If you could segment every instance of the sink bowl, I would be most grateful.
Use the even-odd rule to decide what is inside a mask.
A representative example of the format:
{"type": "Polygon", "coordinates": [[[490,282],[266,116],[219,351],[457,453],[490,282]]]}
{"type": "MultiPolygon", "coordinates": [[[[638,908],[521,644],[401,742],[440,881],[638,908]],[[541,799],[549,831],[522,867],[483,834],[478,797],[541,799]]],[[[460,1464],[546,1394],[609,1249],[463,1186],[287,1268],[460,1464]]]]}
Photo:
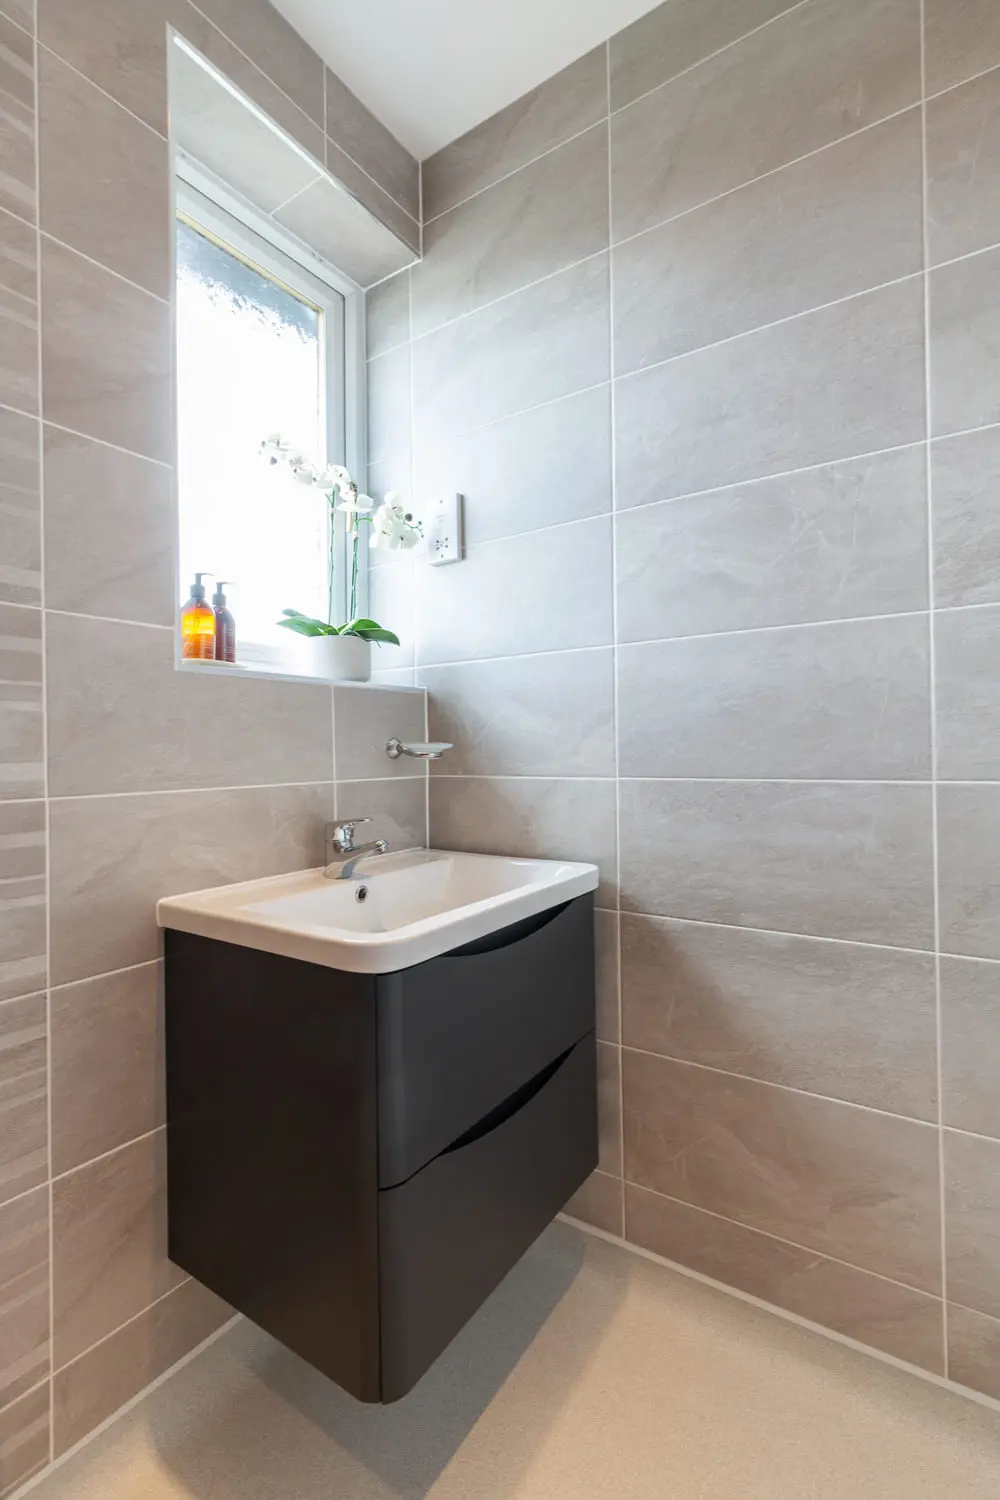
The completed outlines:
{"type": "Polygon", "coordinates": [[[327,880],[318,869],[164,898],[157,905],[158,925],[350,972],[379,975],[409,968],[598,888],[598,869],[594,865],[430,850],[363,859],[350,880],[327,880]]]}

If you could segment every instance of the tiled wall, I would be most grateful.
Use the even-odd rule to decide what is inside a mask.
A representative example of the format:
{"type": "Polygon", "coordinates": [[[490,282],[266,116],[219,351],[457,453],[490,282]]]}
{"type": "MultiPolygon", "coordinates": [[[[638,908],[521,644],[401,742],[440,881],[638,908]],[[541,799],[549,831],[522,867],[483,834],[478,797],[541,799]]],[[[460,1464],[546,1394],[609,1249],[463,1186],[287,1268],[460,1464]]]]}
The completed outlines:
{"type": "Polygon", "coordinates": [[[375,572],[378,604],[416,619],[414,680],[431,689],[431,732],[460,746],[431,776],[431,841],[439,845],[593,859],[601,865],[603,1160],[572,1211],[610,1231],[889,1353],[1000,1398],[1000,686],[1000,10],[993,0],[672,0],[424,164],[425,261],[371,295],[374,487],[411,488],[419,508],[447,490],[467,495],[468,560],[442,571],[393,563],[375,572]]]}
{"type": "Polygon", "coordinates": [[[160,971],[153,905],[160,894],[300,867],[322,857],[322,823],[334,813],[373,814],[395,844],[424,842],[425,781],[383,757],[387,733],[424,736],[424,696],[176,673],[173,666],[174,542],[166,22],[170,20],[315,155],[351,153],[354,180],[378,208],[388,192],[416,238],[417,168],[262,0],[204,0],[201,12],[178,0],[39,0],[36,31],[33,0],[0,0],[0,1495],[8,1492],[80,1438],[223,1322],[229,1310],[166,1261],[160,971]]]}

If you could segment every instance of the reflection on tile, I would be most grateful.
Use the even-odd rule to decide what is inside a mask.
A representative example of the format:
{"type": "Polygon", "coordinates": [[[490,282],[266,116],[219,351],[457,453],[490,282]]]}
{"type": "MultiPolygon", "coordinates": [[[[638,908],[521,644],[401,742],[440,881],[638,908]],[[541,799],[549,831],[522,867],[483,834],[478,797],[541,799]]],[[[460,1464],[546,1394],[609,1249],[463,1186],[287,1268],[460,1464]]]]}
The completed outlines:
{"type": "Polygon", "coordinates": [[[410,299],[410,272],[407,268],[370,289],[366,297],[367,357],[371,359],[407,341],[409,337],[410,299]]]}
{"type": "MultiPolygon", "coordinates": [[[[368,229],[372,228],[371,218],[378,222],[376,228],[387,229],[413,253],[399,257],[394,265],[387,263],[384,275],[415,260],[420,254],[421,232],[419,223],[375,182],[332,140],[326,139],[326,165],[329,175],[346,188],[350,196],[367,210],[368,229]]],[[[371,242],[361,239],[361,243],[368,246],[369,263],[363,267],[365,284],[372,284],[380,278],[371,274],[371,242]]],[[[355,233],[361,238],[363,219],[357,219],[355,233]]],[[[338,250],[342,241],[331,241],[331,254],[338,250]]],[[[385,234],[377,238],[385,254],[385,234]]]]}
{"type": "MultiPolygon", "coordinates": [[[[282,224],[362,286],[369,286],[408,265],[415,258],[405,236],[392,221],[388,226],[380,220],[385,216],[371,213],[367,207],[326,177],[322,177],[275,213],[276,222],[282,224]]],[[[408,217],[397,210],[398,217],[404,220],[408,217]]]]}
{"type": "Polygon", "coordinates": [[[412,328],[416,337],[608,247],[608,190],[607,127],[602,123],[432,222],[424,232],[424,259],[412,271],[412,328]]]}
{"type": "Polygon", "coordinates": [[[39,425],[36,419],[0,407],[0,600],[20,604],[41,604],[41,534],[39,480],[39,425]]]}
{"type": "Polygon", "coordinates": [[[949,1376],[953,1381],[1000,1401],[1000,1322],[955,1304],[948,1304],[948,1336],[949,1376]]]}
{"type": "Polygon", "coordinates": [[[599,1150],[599,1166],[603,1172],[620,1178],[622,1173],[621,1054],[619,1047],[601,1041],[597,1047],[599,1150]]]}
{"type": "Polygon", "coordinates": [[[426,773],[427,763],[404,756],[395,761],[390,760],[385,751],[389,738],[420,742],[426,739],[426,695],[422,690],[409,693],[378,693],[362,686],[337,685],[334,689],[335,764],[337,780],[357,780],[366,778],[421,777],[426,773]]]}
{"type": "Polygon", "coordinates": [[[942,1305],[936,1298],[832,1260],[637,1186],[625,1188],[628,1239],[671,1260],[853,1339],[937,1374],[944,1374],[942,1305]]]}
{"type": "Polygon", "coordinates": [[[176,516],[173,471],[166,466],[48,426],[44,429],[46,602],[51,609],[97,615],[112,613],[115,618],[170,626],[174,623],[176,586],[173,562],[176,516]]]}
{"type": "Polygon", "coordinates": [[[622,904],[635,911],[755,928],[927,949],[933,942],[930,791],[921,786],[625,781],[620,784],[622,904]]]}
{"type": "Polygon", "coordinates": [[[192,12],[178,0],[89,0],[85,8],[76,0],[38,0],[39,36],[44,45],[165,136],[167,132],[166,21],[188,34],[194,31],[192,12]]]}
{"type": "Polygon", "coordinates": [[[50,807],[53,983],[61,984],[152,960],[160,952],[154,905],[161,896],[320,865],[323,852],[323,826],[333,815],[332,786],[290,787],[55,800],[50,807]]]}
{"type": "Polygon", "coordinates": [[[1000,14],[992,0],[938,0],[926,0],[927,70],[927,91],[931,94],[950,87],[1000,63],[1000,14]]]}
{"type": "Polygon", "coordinates": [[[324,68],[321,60],[286,19],[266,0],[199,0],[199,9],[244,53],[266,72],[269,78],[313,120],[323,126],[324,68]]]}
{"type": "Polygon", "coordinates": [[[409,345],[403,345],[377,358],[369,360],[367,392],[368,416],[368,456],[371,463],[408,454],[410,450],[410,365],[411,353],[409,345]]]}
{"type": "Polygon", "coordinates": [[[1000,423],[1000,249],[994,249],[930,272],[930,325],[932,380],[931,406],[932,432],[935,436],[1000,423]]]}
{"type": "Polygon", "coordinates": [[[173,402],[171,317],[169,305],[43,237],[42,244],[42,359],[45,418],[57,424],[165,462],[173,461],[173,402]]]}
{"type": "Polygon", "coordinates": [[[836,623],[620,647],[618,656],[620,774],[641,777],[930,779],[929,629],[926,616],[836,623]]]}
{"type": "Polygon", "coordinates": [[[945,1170],[945,1205],[947,1236],[947,1281],[949,1297],[965,1306],[1000,1319],[1000,1142],[946,1131],[944,1144],[945,1170]]]}
{"type": "Polygon", "coordinates": [[[326,69],[326,112],[325,127],[327,135],[396,200],[414,219],[420,216],[419,168],[417,162],[384,125],[331,70],[326,69]]]}
{"type": "Polygon", "coordinates": [[[931,261],[940,263],[1000,242],[1000,75],[995,71],[927,103],[928,189],[928,221],[931,261]]]}
{"type": "Polygon", "coordinates": [[[34,228],[14,215],[0,210],[0,403],[25,412],[38,412],[37,234],[34,228]]]}
{"type": "Polygon", "coordinates": [[[911,1117],[937,1118],[935,973],[932,956],[626,914],[622,919],[623,1040],[627,1046],[911,1117]]]}
{"type": "Polygon", "coordinates": [[[622,1181],[596,1170],[568,1202],[563,1211],[566,1215],[618,1236],[623,1235],[622,1196],[622,1181]]]}
{"type": "Polygon", "coordinates": [[[927,608],[927,490],[922,446],[621,512],[616,517],[619,640],[632,641],[920,610],[927,608]]]}
{"type": "Polygon", "coordinates": [[[931,446],[933,486],[933,523],[935,570],[935,603],[940,607],[1000,602],[1000,508],[996,501],[996,475],[1000,466],[1000,427],[935,441],[931,446]]]}
{"type": "Polygon", "coordinates": [[[920,95],[920,0],[814,0],[627,108],[612,118],[613,235],[617,239],[643,230],[918,102],[920,95]]]}
{"type": "Polygon", "coordinates": [[[428,846],[427,825],[426,778],[422,776],[416,778],[408,777],[397,780],[344,780],[337,783],[336,817],[341,820],[368,818],[371,825],[364,828],[365,841],[385,838],[393,852],[428,846]]]}
{"type": "Polygon", "coordinates": [[[432,774],[473,775],[611,776],[615,775],[614,676],[613,649],[521,657],[420,670],[420,681],[429,691],[430,737],[455,744],[455,750],[431,767],[432,774]]]}
{"type": "Polygon", "coordinates": [[[40,798],[45,795],[42,689],[43,673],[41,612],[0,604],[0,799],[40,798]]]}
{"type": "Polygon", "coordinates": [[[45,1380],[49,1372],[49,1299],[48,1244],[49,1200],[47,1187],[42,1187],[0,1207],[0,1409],[45,1380]]]}
{"type": "Polygon", "coordinates": [[[458,492],[464,496],[465,545],[469,545],[611,511],[611,449],[610,386],[604,385],[558,400],[418,451],[415,455],[415,503],[424,513],[439,496],[458,492]]]}
{"type": "Polygon", "coordinates": [[[624,379],[616,387],[617,494],[619,506],[635,505],[836,460],[845,454],[862,454],[919,441],[924,437],[925,393],[922,278],[914,278],[678,359],[624,379]]]}
{"type": "Polygon", "coordinates": [[[53,55],[41,49],[39,74],[40,190],[39,216],[42,230],[164,299],[171,293],[170,175],[168,143],[53,55]]]}
{"type": "Polygon", "coordinates": [[[941,947],[945,952],[1000,959],[1000,785],[965,786],[941,785],[938,791],[938,845],[940,898],[941,947]]]}
{"type": "Polygon", "coordinates": [[[423,211],[428,220],[528,163],[607,116],[606,49],[601,45],[442,149],[423,163],[423,211]]]}
{"type": "Polygon", "coordinates": [[[418,575],[419,666],[493,656],[510,656],[612,644],[611,520],[605,516],[541,532],[505,538],[471,549],[460,567],[421,568],[418,575]]]}
{"type": "Polygon", "coordinates": [[[597,909],[594,914],[596,959],[597,1015],[597,1035],[599,1040],[618,1043],[620,1039],[619,962],[619,918],[617,912],[597,909]]]}
{"type": "Polygon", "coordinates": [[[52,1117],[52,1173],[61,1174],[159,1127],[165,1119],[162,1024],[161,966],[154,963],[51,991],[52,1117]]]}
{"type": "Polygon", "coordinates": [[[414,415],[423,441],[432,442],[607,381],[609,374],[609,291],[607,255],[601,255],[549,278],[417,340],[413,346],[414,415]]]}
{"type": "Polygon", "coordinates": [[[233,1311],[198,1282],[189,1279],[163,1300],[57,1374],[53,1383],[54,1417],[54,1449],[56,1456],[66,1451],[227,1322],[233,1311]]]}
{"type": "Polygon", "coordinates": [[[614,906],[616,894],[615,784],[611,781],[585,781],[568,779],[470,778],[439,776],[430,779],[430,837],[431,847],[527,857],[563,859],[599,865],[602,883],[596,899],[599,905],[614,906]]]}
{"type": "Polygon", "coordinates": [[[1000,1101],[995,1083],[1000,1073],[1000,1045],[994,1020],[1000,1007],[1000,966],[991,962],[945,957],[941,961],[943,1119],[946,1124],[970,1132],[1000,1138],[1000,1101]]]}
{"type": "Polygon", "coordinates": [[[923,263],[921,117],[917,108],[619,246],[614,252],[615,370],[622,374],[919,271],[923,263]]]}
{"type": "Polygon", "coordinates": [[[626,1177],[632,1182],[925,1291],[941,1292],[938,1133],[936,1128],[626,1049],[623,1054],[626,1177]]]}
{"type": "Polygon", "coordinates": [[[46,894],[45,805],[40,801],[0,802],[0,1001],[44,989],[46,982],[46,894]]]}
{"type": "Polygon", "coordinates": [[[161,1130],[55,1180],[52,1185],[54,1362],[58,1369],[183,1280],[185,1274],[167,1260],[166,1217],[166,1134],[161,1130]]]}
{"type": "Polygon", "coordinates": [[[938,775],[945,780],[1000,780],[1000,748],[995,741],[1000,730],[1000,605],[939,613],[935,619],[936,692],[938,733],[938,775]]]}
{"type": "Polygon", "coordinates": [[[14,1198],[43,1182],[47,1175],[46,1007],[44,994],[0,1002],[0,1114],[3,1120],[3,1131],[0,1135],[0,1202],[14,1198]]]}
{"type": "Polygon", "coordinates": [[[35,163],[35,114],[34,42],[25,31],[0,14],[0,208],[8,210],[33,223],[36,216],[35,163]]]}
{"type": "Polygon", "coordinates": [[[47,1383],[0,1411],[0,1493],[8,1495],[49,1463],[50,1388],[47,1383]]]}

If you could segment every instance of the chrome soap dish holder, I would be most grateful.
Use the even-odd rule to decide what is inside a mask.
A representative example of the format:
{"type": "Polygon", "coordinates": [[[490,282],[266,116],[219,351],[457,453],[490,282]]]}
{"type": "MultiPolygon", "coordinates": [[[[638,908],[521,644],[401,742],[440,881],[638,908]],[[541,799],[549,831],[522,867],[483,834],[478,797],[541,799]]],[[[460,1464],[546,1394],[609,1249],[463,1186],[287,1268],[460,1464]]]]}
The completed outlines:
{"type": "Polygon", "coordinates": [[[424,760],[438,760],[448,751],[454,748],[453,744],[445,742],[403,742],[399,737],[391,737],[386,744],[386,755],[392,760],[396,760],[403,756],[424,760]]]}

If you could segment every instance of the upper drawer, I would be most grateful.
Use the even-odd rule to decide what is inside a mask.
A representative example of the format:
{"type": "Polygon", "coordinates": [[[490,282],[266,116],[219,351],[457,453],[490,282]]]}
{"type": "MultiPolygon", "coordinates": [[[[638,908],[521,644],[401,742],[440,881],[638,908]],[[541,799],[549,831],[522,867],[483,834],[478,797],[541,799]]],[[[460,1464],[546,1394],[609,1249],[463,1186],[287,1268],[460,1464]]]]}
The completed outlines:
{"type": "Polygon", "coordinates": [[[587,895],[468,947],[377,981],[379,1080],[379,1182],[384,1188],[404,1181],[595,1027],[593,896],[587,895]]]}

